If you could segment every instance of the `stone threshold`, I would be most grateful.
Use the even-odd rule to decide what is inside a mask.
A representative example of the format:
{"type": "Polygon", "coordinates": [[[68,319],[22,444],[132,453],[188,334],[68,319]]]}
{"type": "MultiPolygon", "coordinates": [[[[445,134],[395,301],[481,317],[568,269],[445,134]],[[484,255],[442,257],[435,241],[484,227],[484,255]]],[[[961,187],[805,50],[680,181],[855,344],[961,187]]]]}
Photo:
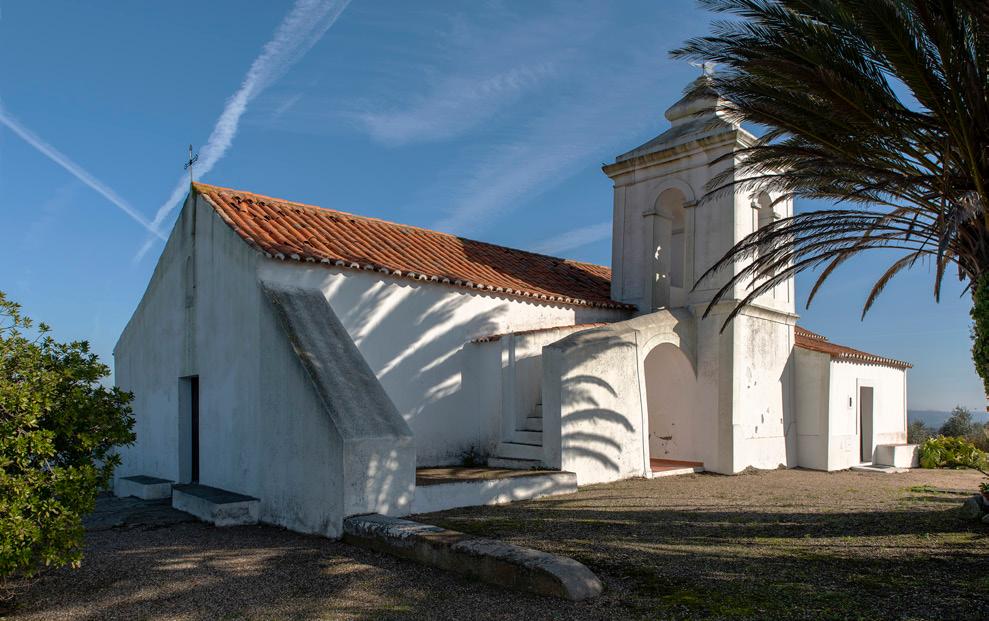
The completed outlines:
{"type": "Polygon", "coordinates": [[[468,576],[509,589],[579,601],[599,595],[603,589],[602,583],[587,567],[573,559],[417,522],[374,514],[348,517],[344,521],[344,538],[345,542],[468,576]]]}

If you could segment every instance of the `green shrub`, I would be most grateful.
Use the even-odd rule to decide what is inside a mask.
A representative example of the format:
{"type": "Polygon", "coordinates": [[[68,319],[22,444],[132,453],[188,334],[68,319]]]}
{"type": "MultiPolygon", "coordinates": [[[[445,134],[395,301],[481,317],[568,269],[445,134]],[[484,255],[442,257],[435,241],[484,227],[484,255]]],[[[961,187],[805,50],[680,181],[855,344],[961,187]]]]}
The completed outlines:
{"type": "Polygon", "coordinates": [[[934,430],[926,425],[923,421],[916,420],[909,423],[907,431],[908,436],[907,441],[910,444],[922,444],[927,440],[934,435],[934,430]]]}
{"type": "Polygon", "coordinates": [[[979,431],[981,426],[973,420],[973,416],[970,410],[962,406],[956,406],[952,411],[951,415],[941,427],[938,432],[941,436],[960,437],[968,437],[979,431]]]}
{"type": "Polygon", "coordinates": [[[926,441],[920,446],[920,465],[925,468],[963,467],[976,469],[986,473],[989,469],[989,455],[981,451],[971,442],[964,438],[956,437],[937,436],[926,441]]]}
{"type": "Polygon", "coordinates": [[[82,557],[82,516],[93,510],[97,492],[106,487],[119,460],[113,447],[134,441],[133,422],[129,406],[132,396],[118,389],[103,387],[99,381],[110,373],[85,342],[58,343],[48,335],[48,327],[40,323],[35,331],[30,319],[20,314],[20,307],[0,293],[0,588],[7,577],[32,575],[44,567],[79,564],[82,557]]]}
{"type": "Polygon", "coordinates": [[[987,423],[972,434],[969,438],[975,446],[984,452],[989,452],[989,423],[987,423]]]}

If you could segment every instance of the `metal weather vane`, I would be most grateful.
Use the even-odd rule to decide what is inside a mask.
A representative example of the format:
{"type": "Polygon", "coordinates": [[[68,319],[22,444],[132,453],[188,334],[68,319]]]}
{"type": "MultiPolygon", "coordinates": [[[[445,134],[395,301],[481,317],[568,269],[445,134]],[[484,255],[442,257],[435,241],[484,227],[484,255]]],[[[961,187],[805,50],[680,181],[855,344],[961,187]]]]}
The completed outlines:
{"type": "Polygon", "coordinates": [[[187,161],[184,165],[184,169],[189,171],[190,185],[194,182],[193,173],[193,165],[198,161],[199,157],[198,153],[193,154],[193,146],[190,144],[188,149],[189,157],[187,161]]]}

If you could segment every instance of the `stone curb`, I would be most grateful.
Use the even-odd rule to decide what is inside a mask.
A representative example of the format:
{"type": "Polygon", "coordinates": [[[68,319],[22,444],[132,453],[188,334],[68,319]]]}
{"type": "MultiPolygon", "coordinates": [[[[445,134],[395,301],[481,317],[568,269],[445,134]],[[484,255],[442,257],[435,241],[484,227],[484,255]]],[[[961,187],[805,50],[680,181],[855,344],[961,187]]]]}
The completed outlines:
{"type": "Polygon", "coordinates": [[[573,559],[412,521],[375,514],[348,517],[344,521],[344,541],[349,543],[476,578],[492,584],[516,590],[579,601],[599,595],[603,589],[602,583],[587,567],[573,559]]]}

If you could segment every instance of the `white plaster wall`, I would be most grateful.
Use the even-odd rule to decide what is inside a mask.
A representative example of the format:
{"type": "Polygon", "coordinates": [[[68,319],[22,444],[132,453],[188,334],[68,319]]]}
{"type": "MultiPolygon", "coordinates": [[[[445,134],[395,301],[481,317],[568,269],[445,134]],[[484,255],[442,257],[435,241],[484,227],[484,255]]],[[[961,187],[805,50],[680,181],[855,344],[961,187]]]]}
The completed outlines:
{"type": "Polygon", "coordinates": [[[733,471],[739,472],[748,466],[765,469],[796,465],[796,435],[794,427],[795,407],[793,401],[793,318],[753,307],[747,309],[734,319],[733,348],[733,436],[734,440],[733,471]]]}
{"type": "MultiPolygon", "coordinates": [[[[179,218],[146,293],[115,348],[116,384],[135,393],[136,444],[122,451],[123,462],[117,476],[144,474],[180,481],[179,452],[179,377],[198,374],[200,385],[200,483],[259,497],[261,520],[295,530],[339,537],[344,515],[343,481],[367,475],[379,483],[389,477],[379,463],[360,463],[361,472],[351,472],[357,464],[345,464],[342,443],[257,282],[258,265],[266,260],[249,247],[203,202],[194,212],[188,202],[179,218]],[[195,275],[196,287],[186,286],[191,275],[195,275]]],[[[373,510],[388,513],[396,509],[378,485],[373,510]]]]}
{"type": "Polygon", "coordinates": [[[186,206],[178,217],[143,297],[120,337],[114,349],[115,384],[134,393],[133,408],[137,441],[134,445],[120,448],[122,463],[117,472],[117,477],[144,474],[179,482],[179,377],[196,373],[192,363],[194,346],[186,328],[194,310],[186,307],[186,264],[192,253],[191,236],[193,225],[192,211],[186,206]]]}
{"type": "Polygon", "coordinates": [[[646,453],[643,449],[644,427],[643,408],[635,332],[630,330],[609,330],[605,328],[576,334],[543,348],[544,383],[543,425],[544,459],[547,466],[576,473],[578,485],[604,482],[642,475],[646,472],[646,453]]]}
{"type": "Polygon", "coordinates": [[[829,413],[829,439],[828,470],[834,470],[847,468],[860,463],[858,412],[859,403],[858,386],[865,385],[872,386],[874,390],[874,444],[905,443],[907,423],[906,384],[906,371],[886,366],[832,360],[830,364],[829,413]]]}
{"type": "Polygon", "coordinates": [[[797,465],[801,467],[822,470],[828,470],[828,448],[829,444],[828,415],[830,404],[829,394],[831,361],[830,355],[801,348],[794,348],[795,362],[796,425],[797,437],[797,465]]]}
{"type": "Polygon", "coordinates": [[[579,484],[606,482],[645,474],[649,467],[647,393],[645,363],[646,354],[663,343],[669,343],[681,349],[688,360],[694,361],[696,348],[693,321],[689,313],[683,309],[671,311],[666,310],[570,335],[543,348],[543,426],[544,460],[547,465],[576,473],[579,484]]]}
{"type": "Polygon", "coordinates": [[[395,405],[415,433],[418,467],[459,463],[465,451],[472,447],[493,447],[501,437],[501,407],[493,408],[489,400],[500,380],[496,374],[486,380],[471,373],[486,374],[493,369],[492,360],[466,344],[479,337],[568,324],[618,320],[625,317],[625,311],[547,304],[368,272],[265,260],[260,268],[263,278],[321,289],[395,405]]]}

